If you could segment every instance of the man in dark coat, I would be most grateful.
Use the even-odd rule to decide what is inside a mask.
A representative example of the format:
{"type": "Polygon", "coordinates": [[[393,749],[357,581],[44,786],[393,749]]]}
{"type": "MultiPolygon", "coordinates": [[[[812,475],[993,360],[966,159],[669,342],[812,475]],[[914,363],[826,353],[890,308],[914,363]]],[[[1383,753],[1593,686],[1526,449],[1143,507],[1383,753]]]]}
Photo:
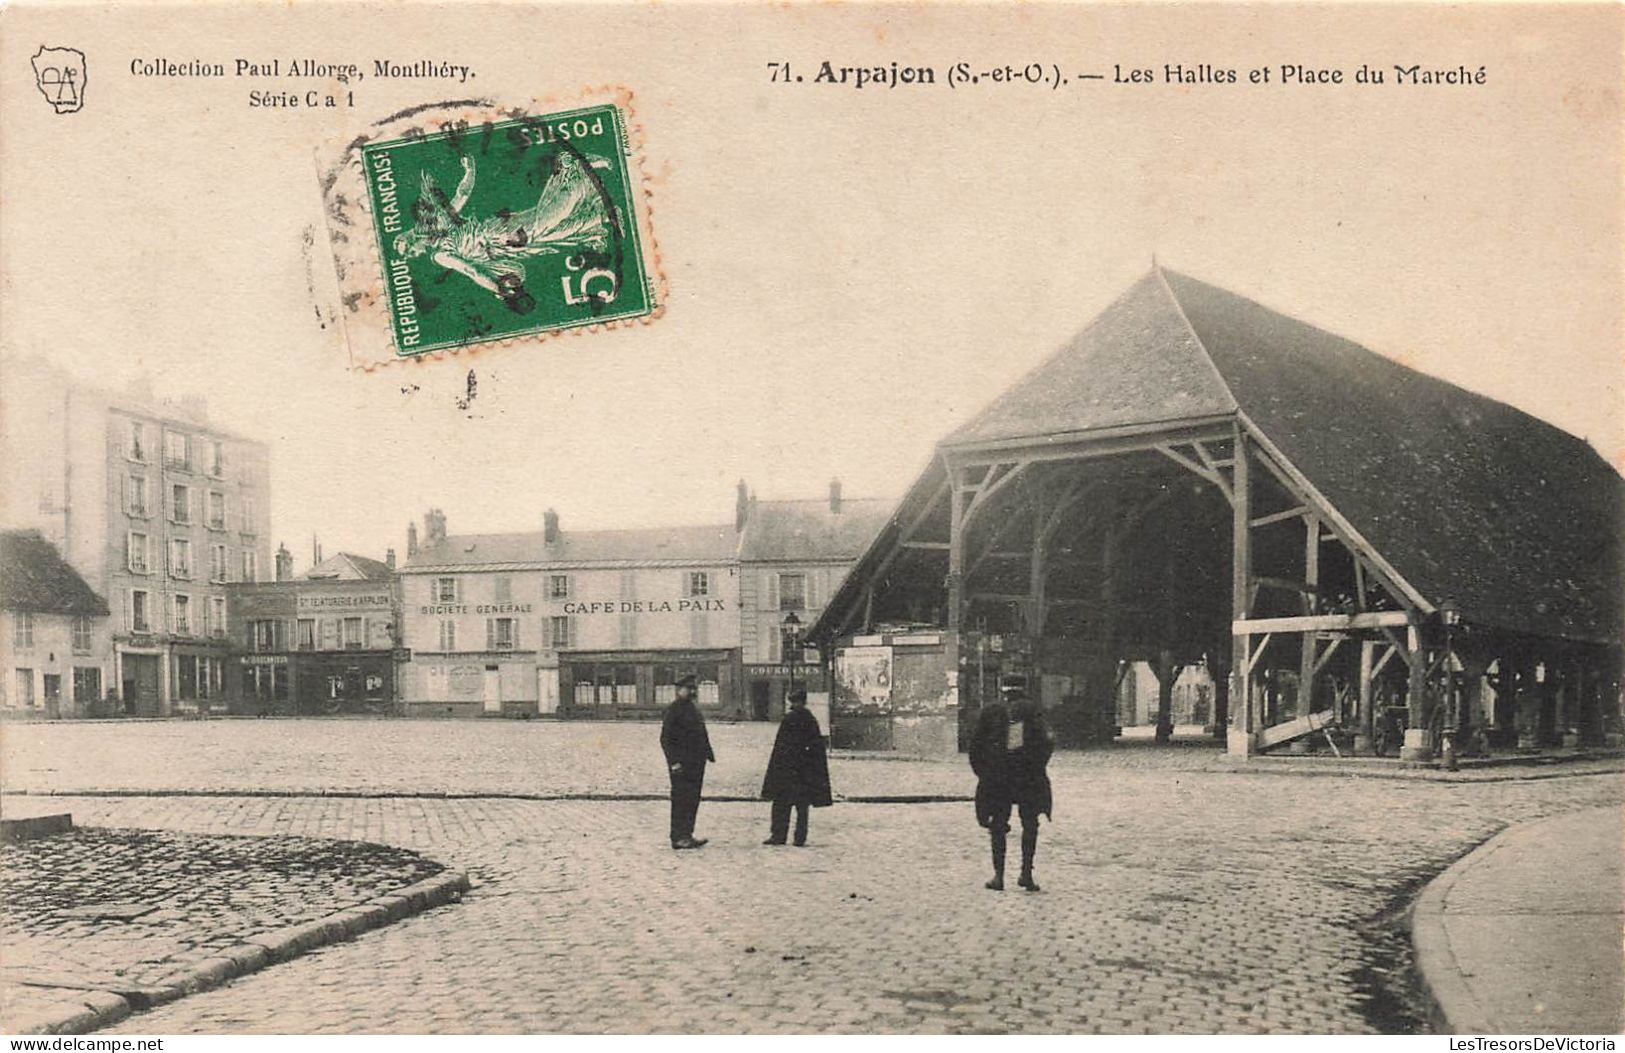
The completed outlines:
{"type": "Polygon", "coordinates": [[[994,877],[985,884],[988,889],[1003,890],[1007,835],[1012,806],[1018,810],[1022,826],[1022,867],[1018,885],[1032,892],[1040,890],[1032,875],[1040,816],[1052,813],[1052,795],[1046,769],[1053,750],[1053,738],[1040,708],[1018,690],[1012,690],[1007,701],[992,701],[982,708],[969,753],[971,765],[978,779],[975,803],[978,822],[990,832],[994,877]]]}
{"type": "Polygon", "coordinates": [[[806,708],[806,692],[798,688],[788,694],[790,709],[781,722],[761,791],[761,797],[772,801],[770,837],[763,844],[785,845],[792,806],[796,810],[795,846],[804,846],[807,838],[809,806],[824,807],[832,803],[826,748],[817,719],[806,708]]]}
{"type": "Polygon", "coordinates": [[[676,698],[665,710],[660,742],[668,766],[671,788],[670,838],[673,849],[697,849],[708,843],[706,839],[695,839],[693,834],[704,778],[706,764],[715,760],[702,714],[694,700],[696,681],[694,676],[683,676],[676,684],[676,698]]]}

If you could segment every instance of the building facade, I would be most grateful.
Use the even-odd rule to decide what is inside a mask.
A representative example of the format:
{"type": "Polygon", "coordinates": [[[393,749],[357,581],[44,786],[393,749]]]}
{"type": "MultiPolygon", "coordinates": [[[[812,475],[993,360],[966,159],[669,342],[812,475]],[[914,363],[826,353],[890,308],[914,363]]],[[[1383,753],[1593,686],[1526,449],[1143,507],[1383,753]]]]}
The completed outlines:
{"type": "Polygon", "coordinates": [[[791,681],[812,692],[827,691],[817,654],[799,646],[800,638],[819,616],[853,564],[890,518],[894,501],[843,498],[840,481],[831,481],[826,499],[757,501],[740,482],[735,516],[739,530],[742,666],[747,715],[754,720],[771,720],[781,718],[791,681]]]}
{"type": "Polygon", "coordinates": [[[675,680],[690,673],[698,678],[700,705],[712,714],[735,717],[743,713],[739,681],[739,583],[735,531],[728,526],[565,532],[551,511],[541,532],[447,536],[442,512],[428,514],[421,546],[413,528],[401,574],[403,643],[410,656],[400,670],[402,709],[409,715],[464,716],[541,716],[593,719],[652,718],[675,694],[675,680]]]}
{"type": "Polygon", "coordinates": [[[260,580],[269,573],[269,460],[266,445],[210,424],[201,401],[159,402],[146,392],[114,393],[76,382],[54,367],[24,359],[6,359],[3,368],[7,387],[32,393],[28,400],[10,400],[0,421],[0,453],[10,476],[0,521],[36,528],[110,606],[111,682],[129,713],[145,715],[206,711],[224,704],[229,639],[226,585],[260,580]]]}
{"type": "Polygon", "coordinates": [[[0,531],[0,689],[0,713],[8,717],[49,718],[106,715],[118,709],[118,699],[109,697],[112,666],[107,604],[61,557],[54,546],[35,530],[0,531]]]}
{"type": "Polygon", "coordinates": [[[231,712],[252,715],[311,715],[395,712],[395,671],[398,601],[392,551],[383,563],[344,552],[319,562],[299,578],[291,574],[291,557],[284,547],[277,552],[274,582],[235,583],[228,586],[228,619],[232,627],[232,652],[226,694],[231,712]]]}

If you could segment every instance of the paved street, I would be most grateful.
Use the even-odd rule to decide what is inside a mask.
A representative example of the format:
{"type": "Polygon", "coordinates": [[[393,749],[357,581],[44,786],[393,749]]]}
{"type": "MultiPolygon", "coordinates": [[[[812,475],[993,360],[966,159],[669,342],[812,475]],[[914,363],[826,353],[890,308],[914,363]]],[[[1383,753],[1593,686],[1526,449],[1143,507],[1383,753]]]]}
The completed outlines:
{"type": "MultiPolygon", "coordinates": [[[[90,827],[0,847],[0,1018],[12,1021],[67,997],[75,988],[124,991],[156,988],[257,936],[321,919],[414,884],[443,870],[437,863],[399,848],[354,841],[284,837],[205,836],[195,833],[90,827]]],[[[34,803],[25,799],[20,810],[7,801],[7,817],[34,803]]]]}
{"type": "MultiPolygon", "coordinates": [[[[707,802],[699,830],[714,840],[702,852],[672,853],[665,843],[666,807],[658,801],[193,796],[52,798],[85,825],[366,840],[408,848],[469,874],[476,886],[465,900],[125,1021],[123,1032],[790,1031],[1367,1032],[1418,1027],[1418,1010],[1396,995],[1409,952],[1393,914],[1424,880],[1510,822],[1621,802],[1618,774],[1470,783],[1230,773],[1207,750],[1133,748],[1058,757],[1056,815],[1039,848],[1040,894],[984,891],[986,845],[967,804],[846,804],[814,812],[811,848],[764,848],[765,805],[707,802]]],[[[103,756],[122,735],[149,763],[102,765],[91,777],[64,769],[71,752],[59,744],[22,758],[8,728],[7,777],[118,788],[118,780],[232,787],[270,772],[285,784],[350,779],[389,792],[418,783],[455,792],[522,780],[534,744],[558,766],[532,775],[529,790],[602,784],[593,767],[631,773],[635,790],[659,788],[642,752],[652,727],[215,721],[212,725],[66,725],[37,732],[103,756]],[[548,734],[602,737],[605,749],[583,765],[548,734]],[[202,734],[217,742],[212,750],[164,753],[202,734]],[[259,736],[251,749],[222,742],[237,733],[259,736]]],[[[969,792],[964,763],[852,760],[837,763],[837,787],[861,779],[874,793],[926,786],[969,792]]],[[[707,789],[753,790],[760,758],[738,773],[727,762],[765,748],[770,727],[716,728],[722,765],[707,789]]]]}

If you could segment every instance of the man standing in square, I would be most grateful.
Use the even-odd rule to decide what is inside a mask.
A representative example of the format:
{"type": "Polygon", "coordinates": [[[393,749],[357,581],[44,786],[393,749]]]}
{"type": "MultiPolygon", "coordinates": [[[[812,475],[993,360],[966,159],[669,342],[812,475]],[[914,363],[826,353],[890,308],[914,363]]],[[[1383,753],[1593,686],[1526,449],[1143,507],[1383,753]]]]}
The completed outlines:
{"type": "Polygon", "coordinates": [[[661,740],[671,782],[671,844],[674,849],[697,849],[707,843],[706,839],[695,839],[693,834],[707,762],[715,762],[703,717],[695,700],[696,678],[688,674],[677,681],[676,698],[665,710],[661,740]]]}

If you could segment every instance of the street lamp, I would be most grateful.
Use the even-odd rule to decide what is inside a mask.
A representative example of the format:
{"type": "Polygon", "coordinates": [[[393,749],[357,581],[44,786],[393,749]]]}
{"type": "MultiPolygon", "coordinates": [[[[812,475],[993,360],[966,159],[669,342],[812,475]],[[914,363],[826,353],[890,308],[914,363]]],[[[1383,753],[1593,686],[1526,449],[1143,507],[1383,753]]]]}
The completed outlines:
{"type": "Polygon", "coordinates": [[[800,631],[802,623],[794,611],[790,611],[782,622],[783,633],[781,638],[787,649],[786,660],[789,671],[789,690],[793,692],[796,688],[796,666],[801,650],[800,631]]]}
{"type": "Polygon", "coordinates": [[[1444,654],[1442,664],[1446,680],[1445,709],[1441,749],[1441,756],[1446,770],[1457,771],[1457,759],[1455,741],[1459,728],[1459,709],[1453,664],[1453,631],[1460,621],[1460,610],[1454,599],[1447,598],[1438,606],[1445,633],[1444,654]]]}

